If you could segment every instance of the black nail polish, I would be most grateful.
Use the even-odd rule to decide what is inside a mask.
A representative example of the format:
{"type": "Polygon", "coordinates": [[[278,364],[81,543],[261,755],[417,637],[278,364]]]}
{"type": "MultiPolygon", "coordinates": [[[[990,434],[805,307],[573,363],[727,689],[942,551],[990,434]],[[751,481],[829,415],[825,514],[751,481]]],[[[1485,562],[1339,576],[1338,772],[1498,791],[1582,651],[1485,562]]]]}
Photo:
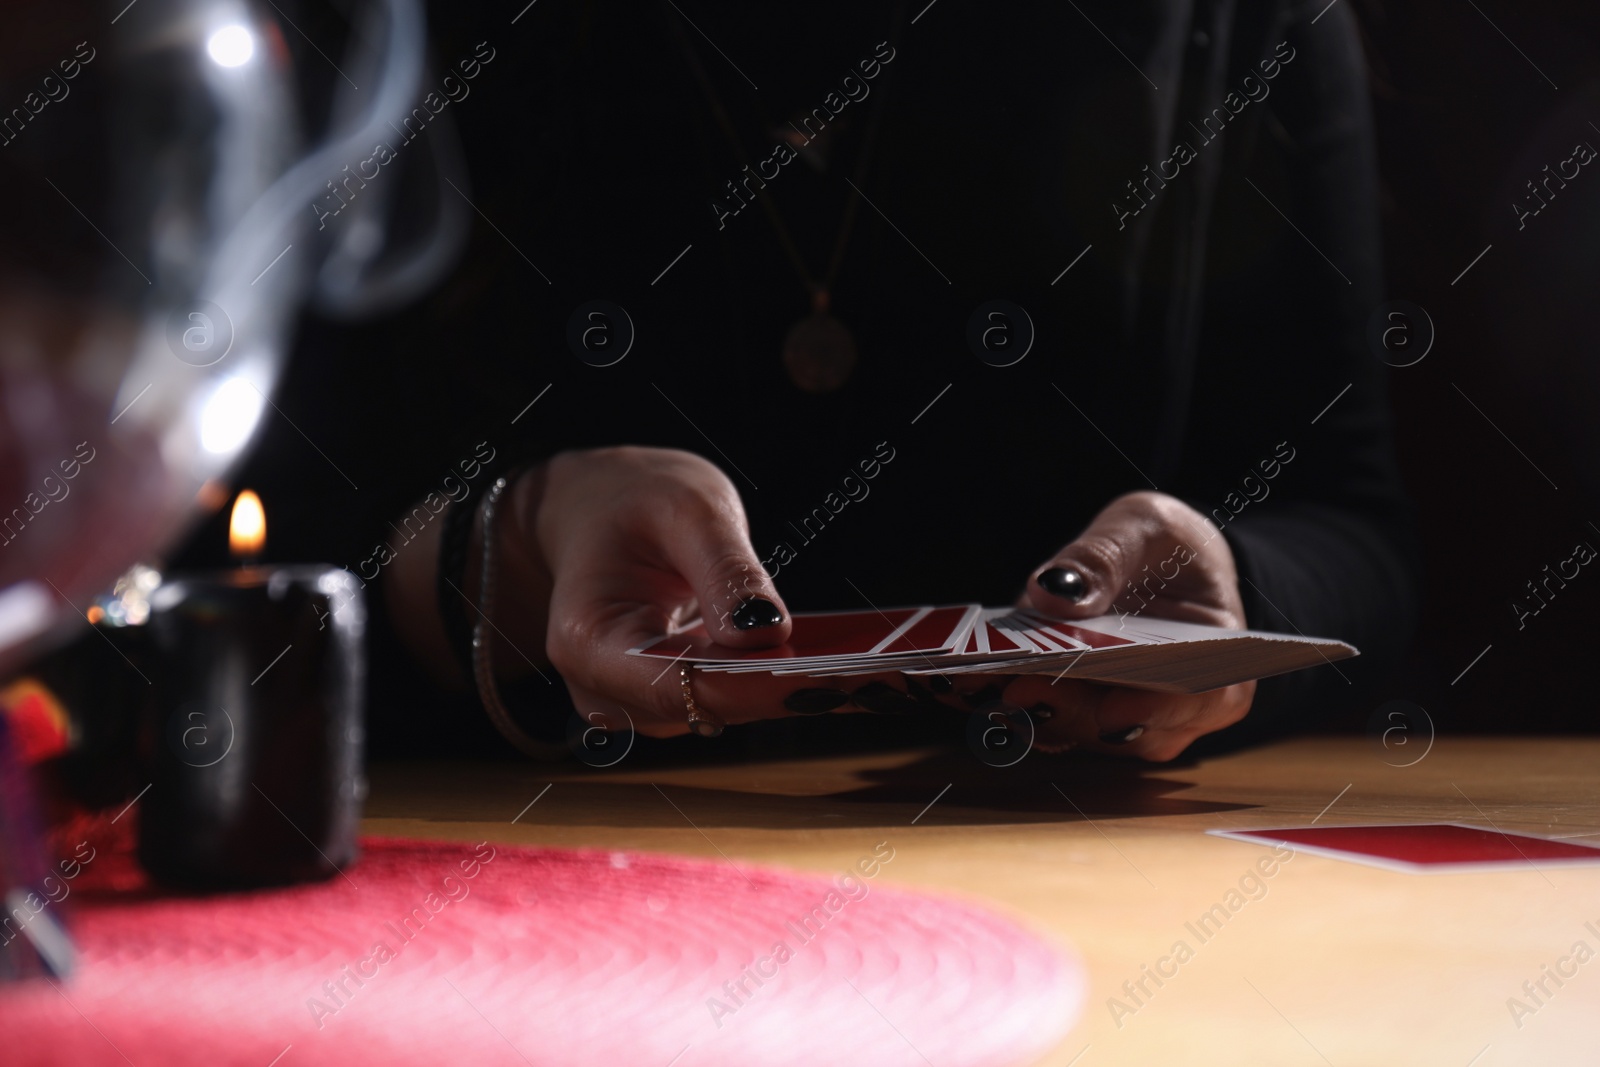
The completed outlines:
{"type": "Polygon", "coordinates": [[[925,707],[940,707],[939,702],[930,689],[915,676],[903,673],[902,677],[906,684],[908,695],[919,704],[925,707]]]}
{"type": "Polygon", "coordinates": [[[1052,595],[1077,603],[1085,599],[1088,594],[1088,585],[1083,575],[1076,569],[1064,567],[1056,567],[1045,571],[1037,579],[1039,586],[1052,595]]]}
{"type": "Polygon", "coordinates": [[[783,617],[779,609],[769,600],[756,596],[743,601],[729,616],[735,628],[741,631],[764,628],[776,625],[782,621],[783,617]]]}
{"type": "Polygon", "coordinates": [[[824,714],[836,710],[850,701],[850,694],[841,690],[826,688],[808,688],[795,691],[783,700],[783,704],[786,709],[797,714],[808,715],[824,714]]]}
{"type": "Polygon", "coordinates": [[[877,682],[859,688],[852,693],[851,698],[855,704],[867,711],[879,714],[900,714],[920,710],[916,701],[885,683],[877,682]]]}
{"type": "Polygon", "coordinates": [[[1114,745],[1120,745],[1129,743],[1135,740],[1145,732],[1145,727],[1141,725],[1136,725],[1121,731],[1110,731],[1100,735],[1099,740],[1104,743],[1114,745]]]}
{"type": "Polygon", "coordinates": [[[1048,721],[1054,716],[1054,709],[1049,705],[1044,703],[1040,703],[1032,706],[1027,709],[1028,713],[1036,720],[1041,721],[1048,721]]]}
{"type": "Polygon", "coordinates": [[[935,692],[947,694],[954,691],[954,684],[952,680],[946,676],[940,675],[931,675],[927,677],[929,687],[935,692]]]}
{"type": "Polygon", "coordinates": [[[975,709],[983,705],[998,700],[1003,692],[1000,686],[991,684],[975,691],[961,694],[961,700],[970,708],[975,709]]]}

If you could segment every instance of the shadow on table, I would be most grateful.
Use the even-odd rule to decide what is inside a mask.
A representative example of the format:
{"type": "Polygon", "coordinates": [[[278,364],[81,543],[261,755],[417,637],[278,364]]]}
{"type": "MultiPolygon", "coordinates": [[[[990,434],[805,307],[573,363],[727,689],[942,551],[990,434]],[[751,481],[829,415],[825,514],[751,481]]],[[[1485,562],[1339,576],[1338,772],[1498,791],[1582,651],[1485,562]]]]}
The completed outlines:
{"type": "Polygon", "coordinates": [[[680,816],[711,825],[749,827],[922,825],[933,826],[1074,822],[1087,819],[1177,816],[1238,810],[1251,805],[1195,800],[1173,796],[1195,784],[1174,775],[1183,765],[1154,766],[1084,754],[1055,757],[1032,755],[1014,767],[996,768],[981,764],[964,752],[928,753],[910,763],[858,770],[855,776],[861,784],[822,795],[794,796],[683,784],[662,787],[666,799],[681,808],[680,816]]]}
{"type": "Polygon", "coordinates": [[[1175,797],[1195,784],[1184,776],[1194,761],[1154,765],[1076,753],[1055,757],[1033,752],[1013,767],[988,767],[963,750],[937,749],[882,753],[883,758],[837,757],[767,768],[760,764],[656,765],[585,773],[509,764],[424,768],[374,767],[374,789],[367,816],[481,822],[491,811],[510,819],[536,794],[543,798],[518,818],[522,824],[667,828],[829,829],[849,827],[987,825],[1078,822],[1087,819],[1165,817],[1241,810],[1253,806],[1175,797]]]}

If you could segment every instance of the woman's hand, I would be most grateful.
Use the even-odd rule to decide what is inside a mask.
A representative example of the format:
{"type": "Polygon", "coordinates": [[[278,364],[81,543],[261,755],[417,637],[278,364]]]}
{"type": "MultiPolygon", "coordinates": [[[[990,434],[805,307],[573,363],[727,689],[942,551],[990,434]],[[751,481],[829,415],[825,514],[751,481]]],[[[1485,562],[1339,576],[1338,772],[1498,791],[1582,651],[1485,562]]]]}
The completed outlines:
{"type": "MultiPolygon", "coordinates": [[[[552,666],[560,672],[585,723],[664,737],[689,732],[679,665],[626,652],[699,616],[719,644],[739,649],[781,645],[792,632],[788,611],[750,545],[745,513],[734,485],[714,465],[691,453],[653,448],[618,447],[565,453],[522,473],[507,491],[496,531],[498,565],[492,619],[496,671],[509,678],[552,666]]],[[[727,723],[834,711],[909,712],[933,700],[925,687],[912,699],[903,676],[888,674],[815,681],[758,674],[692,673],[696,705],[727,723]]],[[[392,621],[403,639],[440,677],[465,682],[448,645],[434,597],[440,523],[432,523],[409,551],[397,556],[388,598],[392,621]]],[[[476,623],[479,530],[474,531],[461,597],[468,620],[476,623]]]]}
{"type": "MultiPolygon", "coordinates": [[[[679,667],[658,659],[626,655],[628,651],[699,616],[716,642],[736,649],[782,645],[792,631],[788,612],[751,546],[746,517],[736,488],[716,466],[689,452],[623,447],[561,454],[517,483],[500,536],[502,566],[497,616],[520,599],[531,614],[547,589],[547,627],[526,634],[563,676],[580,715],[590,723],[617,728],[629,721],[640,733],[665,737],[688,731],[679,667]]],[[[915,707],[898,675],[850,678],[847,692],[813,682],[767,675],[696,672],[691,676],[696,704],[727,723],[840,710],[909,710],[915,707]]]]}
{"type": "MultiPolygon", "coordinates": [[[[1229,628],[1244,628],[1245,620],[1234,557],[1219,529],[1200,513],[1174,497],[1155,492],[1135,492],[1116,499],[1079,536],[1033,573],[1021,605],[1058,617],[1077,618],[1109,614],[1156,617],[1229,628]]],[[[1003,692],[1005,702],[1033,710],[1045,704],[1052,712],[1037,728],[1041,745],[1069,743],[1161,760],[1173,759],[1198,737],[1237,722],[1248,712],[1255,692],[1254,680],[1199,694],[1170,694],[1039,676],[1024,676],[1010,683],[1003,692]]]]}
{"type": "MultiPolygon", "coordinates": [[[[690,453],[659,449],[620,447],[558,455],[544,467],[541,478],[522,481],[502,539],[507,555],[537,553],[550,574],[549,627],[543,643],[552,665],[562,674],[580,714],[588,721],[620,726],[618,711],[626,710],[639,732],[661,736],[687,731],[678,667],[656,659],[628,656],[626,651],[701,616],[714,641],[737,649],[781,645],[792,629],[786,609],[750,545],[746,518],[736,488],[716,466],[690,453]]],[[[697,703],[723,718],[742,711],[739,700],[713,699],[704,674],[694,678],[697,703]]]]}

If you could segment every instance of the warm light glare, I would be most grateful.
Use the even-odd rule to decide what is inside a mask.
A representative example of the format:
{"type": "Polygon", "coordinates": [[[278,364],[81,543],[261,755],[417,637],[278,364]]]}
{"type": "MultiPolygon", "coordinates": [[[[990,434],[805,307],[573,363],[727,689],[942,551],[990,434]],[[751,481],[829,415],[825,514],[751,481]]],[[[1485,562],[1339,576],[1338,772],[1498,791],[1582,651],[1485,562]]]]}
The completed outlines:
{"type": "Polygon", "coordinates": [[[254,491],[247,489],[239,493],[232,510],[230,522],[229,539],[230,552],[236,557],[253,557],[260,554],[265,545],[266,529],[264,510],[261,500],[254,491]]]}
{"type": "Polygon", "coordinates": [[[196,499],[197,506],[206,513],[215,513],[228,503],[228,486],[216,479],[209,479],[201,485],[197,492],[196,499]]]}
{"type": "Polygon", "coordinates": [[[238,67],[249,61],[253,55],[254,47],[253,37],[246,27],[239,25],[230,25],[220,29],[211,35],[207,42],[207,51],[212,60],[222,67],[229,68],[238,67]]]}
{"type": "Polygon", "coordinates": [[[88,609],[86,613],[87,620],[92,624],[96,624],[102,621],[105,617],[105,611],[98,605],[91,605],[88,609]]]}

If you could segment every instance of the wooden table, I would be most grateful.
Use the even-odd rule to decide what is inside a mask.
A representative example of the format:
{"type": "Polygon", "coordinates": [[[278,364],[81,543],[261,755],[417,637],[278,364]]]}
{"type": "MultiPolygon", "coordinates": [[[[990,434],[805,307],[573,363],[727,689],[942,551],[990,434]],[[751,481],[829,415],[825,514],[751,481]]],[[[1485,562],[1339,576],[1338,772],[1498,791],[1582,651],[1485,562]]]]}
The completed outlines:
{"type": "Polygon", "coordinates": [[[1012,769],[990,769],[963,752],[910,751],[730,765],[590,768],[531,764],[405,764],[374,767],[366,833],[578,847],[628,848],[837,872],[887,837],[897,852],[884,881],[980,901],[1075,949],[1087,963],[1091,986],[1082,1019],[1046,1064],[1446,1065],[1600,1063],[1600,934],[1600,868],[1525,867],[1488,873],[1409,875],[1300,853],[1280,867],[1202,944],[1186,927],[1226,898],[1269,849],[1205,834],[1207,829],[1374,822],[1446,821],[1600,842],[1600,739],[1443,738],[1413,767],[1359,738],[1306,738],[1199,763],[1155,765],[1033,754],[1012,769]],[[1181,940],[1194,951],[1159,988],[1146,978],[1140,1005],[1125,990],[1181,940]],[[1596,957],[1563,963],[1562,986],[1543,976],[1582,941],[1596,957]],[[1522,985],[1543,978],[1550,995],[1537,1005],[1522,985]],[[1510,997],[1533,1009],[1513,1019],[1510,997]]]}

